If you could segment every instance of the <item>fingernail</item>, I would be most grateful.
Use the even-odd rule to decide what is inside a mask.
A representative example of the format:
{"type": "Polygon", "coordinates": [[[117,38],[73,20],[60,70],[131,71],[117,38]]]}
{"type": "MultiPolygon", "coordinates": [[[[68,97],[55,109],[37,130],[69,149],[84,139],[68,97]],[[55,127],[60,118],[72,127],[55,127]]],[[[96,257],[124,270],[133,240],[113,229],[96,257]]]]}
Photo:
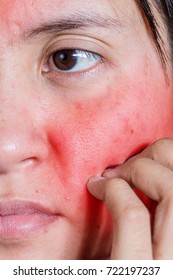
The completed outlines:
{"type": "Polygon", "coordinates": [[[92,176],[88,181],[88,183],[92,183],[96,182],[107,179],[102,176],[92,176]]]}
{"type": "Polygon", "coordinates": [[[106,169],[103,173],[102,175],[106,178],[112,178],[112,177],[117,175],[117,168],[115,169],[106,169]]]}
{"type": "Polygon", "coordinates": [[[103,176],[107,176],[112,175],[115,171],[115,169],[107,169],[103,172],[103,176]]]}

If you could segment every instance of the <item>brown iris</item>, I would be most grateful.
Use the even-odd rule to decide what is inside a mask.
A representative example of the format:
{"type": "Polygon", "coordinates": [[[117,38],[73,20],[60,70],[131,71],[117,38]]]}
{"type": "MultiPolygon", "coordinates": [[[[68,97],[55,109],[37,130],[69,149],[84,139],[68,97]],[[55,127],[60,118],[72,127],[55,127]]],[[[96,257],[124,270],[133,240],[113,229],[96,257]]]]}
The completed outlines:
{"type": "Polygon", "coordinates": [[[72,69],[76,64],[78,58],[75,50],[61,50],[63,51],[58,51],[53,54],[53,61],[55,65],[58,69],[63,71],[67,70],[67,71],[72,69]]]}

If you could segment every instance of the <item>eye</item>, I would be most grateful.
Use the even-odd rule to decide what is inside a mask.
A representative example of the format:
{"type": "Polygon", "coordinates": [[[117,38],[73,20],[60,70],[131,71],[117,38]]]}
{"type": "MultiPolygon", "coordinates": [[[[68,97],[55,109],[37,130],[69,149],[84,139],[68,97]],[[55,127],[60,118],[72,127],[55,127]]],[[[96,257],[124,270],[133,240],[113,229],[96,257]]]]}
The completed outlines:
{"type": "Polygon", "coordinates": [[[92,67],[102,61],[102,57],[99,55],[92,52],[81,50],[68,49],[65,49],[54,52],[49,59],[49,68],[51,68],[50,72],[51,71],[64,72],[78,72],[84,70],[86,70],[92,67]]]}

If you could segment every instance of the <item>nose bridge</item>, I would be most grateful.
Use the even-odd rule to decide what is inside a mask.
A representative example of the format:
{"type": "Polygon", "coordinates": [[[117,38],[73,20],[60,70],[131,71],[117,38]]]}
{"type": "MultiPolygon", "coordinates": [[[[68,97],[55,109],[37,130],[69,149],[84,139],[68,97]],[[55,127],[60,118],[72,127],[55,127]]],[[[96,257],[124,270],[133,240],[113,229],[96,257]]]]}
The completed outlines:
{"type": "MultiPolygon", "coordinates": [[[[0,112],[2,116],[2,112],[4,113],[8,106],[8,104],[12,105],[12,103],[15,107],[15,103],[18,101],[20,89],[21,79],[22,79],[21,75],[22,71],[19,71],[20,65],[20,63],[17,63],[16,54],[16,53],[9,49],[9,47],[6,48],[5,46],[0,46],[0,112]],[[12,100],[12,94],[13,96],[13,103],[12,100]]],[[[22,97],[21,95],[20,98],[22,97]]]]}
{"type": "MultiPolygon", "coordinates": [[[[14,98],[16,97],[12,94],[9,94],[7,98],[3,96],[1,96],[1,90],[0,93],[0,143],[4,137],[4,139],[16,138],[16,139],[20,137],[25,134],[26,134],[28,128],[30,127],[30,131],[32,130],[31,117],[29,111],[29,109],[25,103],[25,99],[21,97],[20,103],[18,98],[14,98]]],[[[13,90],[12,87],[11,90],[13,90]]]]}
{"type": "Polygon", "coordinates": [[[47,155],[47,148],[42,134],[36,121],[34,107],[32,101],[32,94],[27,89],[27,84],[25,89],[20,80],[16,81],[13,79],[16,77],[5,76],[5,74],[0,76],[0,174],[9,172],[23,165],[28,161],[33,163],[39,160],[43,160],[47,155]]]}
{"type": "Polygon", "coordinates": [[[4,131],[4,129],[8,131],[7,127],[8,128],[16,127],[15,124],[18,123],[22,123],[22,118],[24,118],[26,114],[23,113],[28,111],[25,109],[27,108],[26,103],[27,105],[27,96],[25,92],[26,89],[22,88],[22,77],[19,73],[17,68],[13,61],[9,58],[9,60],[8,61],[0,56],[1,63],[0,64],[0,132],[4,131]]]}
{"type": "Polygon", "coordinates": [[[23,74],[22,68],[23,66],[21,60],[17,58],[17,54],[14,47],[10,48],[8,44],[7,48],[4,46],[0,46],[0,133],[4,132],[8,133],[8,131],[13,131],[13,129],[18,129],[19,127],[23,128],[22,124],[25,117],[25,125],[29,115],[28,105],[29,95],[28,95],[26,75],[23,74]]]}

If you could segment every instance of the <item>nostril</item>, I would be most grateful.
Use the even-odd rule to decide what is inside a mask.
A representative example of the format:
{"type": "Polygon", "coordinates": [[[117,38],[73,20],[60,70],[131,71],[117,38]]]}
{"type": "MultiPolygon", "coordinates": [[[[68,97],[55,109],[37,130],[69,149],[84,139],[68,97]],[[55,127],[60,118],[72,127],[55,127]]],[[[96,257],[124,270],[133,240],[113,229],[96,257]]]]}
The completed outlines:
{"type": "Polygon", "coordinates": [[[39,159],[36,157],[29,157],[27,158],[26,158],[22,160],[21,159],[21,163],[30,162],[37,161],[39,159]]]}
{"type": "Polygon", "coordinates": [[[35,157],[29,157],[20,161],[22,162],[20,163],[28,161],[34,161],[38,159],[35,157]]]}
{"type": "Polygon", "coordinates": [[[19,164],[22,164],[24,166],[29,166],[35,164],[38,160],[38,158],[36,157],[30,157],[25,159],[24,159],[19,162],[19,164]]]}
{"type": "Polygon", "coordinates": [[[17,131],[9,132],[9,128],[4,134],[3,137],[0,137],[0,174],[12,172],[18,172],[22,169],[32,168],[38,165],[48,157],[49,153],[49,149],[46,141],[42,137],[41,133],[33,137],[33,131],[27,130],[23,130],[20,126],[17,131]]]}

